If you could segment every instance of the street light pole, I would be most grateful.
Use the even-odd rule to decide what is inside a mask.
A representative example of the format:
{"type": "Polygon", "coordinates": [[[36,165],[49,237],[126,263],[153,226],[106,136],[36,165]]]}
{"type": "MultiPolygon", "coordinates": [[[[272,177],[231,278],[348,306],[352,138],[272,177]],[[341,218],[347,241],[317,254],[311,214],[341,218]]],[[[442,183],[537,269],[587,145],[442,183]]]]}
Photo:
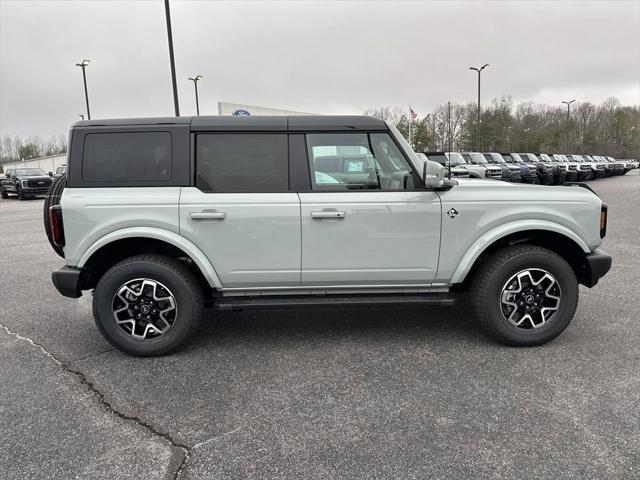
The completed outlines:
{"type": "Polygon", "coordinates": [[[87,86],[86,73],[85,71],[86,67],[90,62],[90,60],[85,59],[80,63],[78,63],[75,65],[81,67],[82,71],[84,86],[85,99],[86,101],[87,119],[89,120],[91,119],[90,112],[87,86]]]}
{"type": "Polygon", "coordinates": [[[477,72],[478,76],[478,87],[477,96],[478,100],[477,111],[477,118],[476,141],[476,151],[480,152],[480,116],[481,110],[480,112],[481,104],[481,73],[485,68],[489,66],[489,64],[485,64],[480,67],[469,67],[469,69],[477,72]]]}
{"type": "Polygon", "coordinates": [[[570,119],[570,107],[572,103],[576,101],[575,99],[568,102],[566,101],[564,101],[560,102],[567,105],[567,121],[571,120],[570,119]]]}
{"type": "Polygon", "coordinates": [[[199,80],[203,79],[203,75],[199,74],[193,78],[187,78],[190,80],[194,82],[195,94],[196,106],[197,116],[200,116],[199,109],[198,88],[197,84],[199,80]]]}
{"type": "Polygon", "coordinates": [[[174,102],[175,116],[178,117],[180,116],[178,98],[176,76],[174,54],[172,34],[169,0],[164,0],[168,40],[170,62],[172,81],[174,102]]]}

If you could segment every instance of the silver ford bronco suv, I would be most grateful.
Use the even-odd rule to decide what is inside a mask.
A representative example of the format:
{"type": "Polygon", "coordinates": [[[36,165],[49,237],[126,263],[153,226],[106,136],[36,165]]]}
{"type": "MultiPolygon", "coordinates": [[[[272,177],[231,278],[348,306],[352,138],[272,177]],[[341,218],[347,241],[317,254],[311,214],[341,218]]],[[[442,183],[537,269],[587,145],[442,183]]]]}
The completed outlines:
{"type": "Polygon", "coordinates": [[[598,248],[606,232],[607,208],[593,191],[581,185],[551,186],[513,184],[491,179],[447,179],[443,165],[419,158],[394,126],[382,120],[361,116],[197,117],[81,121],[72,126],[66,174],[55,181],[45,204],[45,228],[53,247],[67,264],[51,276],[61,295],[77,298],[86,290],[93,291],[93,313],[98,329],[114,347],[135,355],[160,355],[175,349],[197,330],[205,306],[225,310],[326,306],[337,308],[359,305],[457,305],[461,316],[472,312],[487,332],[498,341],[511,346],[539,345],[553,339],[567,327],[577,308],[579,283],[592,288],[610,268],[612,258],[598,248]]]}

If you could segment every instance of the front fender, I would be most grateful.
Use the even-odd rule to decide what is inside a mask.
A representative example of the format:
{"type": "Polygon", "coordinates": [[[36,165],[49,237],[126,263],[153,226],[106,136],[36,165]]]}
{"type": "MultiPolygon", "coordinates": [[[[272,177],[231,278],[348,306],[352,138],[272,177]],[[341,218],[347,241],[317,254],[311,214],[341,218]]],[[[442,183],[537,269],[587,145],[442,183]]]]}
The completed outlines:
{"type": "Polygon", "coordinates": [[[178,234],[164,229],[149,227],[130,227],[113,231],[102,237],[91,245],[83,254],[77,266],[81,268],[85,265],[94,253],[104,246],[116,241],[128,238],[147,238],[154,239],[166,242],[181,250],[193,260],[203,274],[209,284],[213,288],[222,288],[221,283],[211,263],[201,250],[191,242],[178,234]]]}
{"type": "Polygon", "coordinates": [[[572,240],[586,253],[590,252],[588,245],[576,234],[568,228],[559,224],[542,220],[537,220],[533,223],[529,221],[524,220],[522,221],[516,221],[501,225],[487,232],[475,241],[462,257],[456,268],[449,283],[461,283],[465,278],[480,255],[491,245],[502,238],[514,233],[533,230],[544,230],[553,232],[564,235],[572,240]]]}

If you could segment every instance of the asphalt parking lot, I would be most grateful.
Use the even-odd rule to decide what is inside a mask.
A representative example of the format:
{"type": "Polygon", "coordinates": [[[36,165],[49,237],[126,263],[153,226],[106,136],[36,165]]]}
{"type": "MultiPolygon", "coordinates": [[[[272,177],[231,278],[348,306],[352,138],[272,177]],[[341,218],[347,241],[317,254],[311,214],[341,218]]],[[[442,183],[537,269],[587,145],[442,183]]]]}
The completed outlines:
{"type": "Polygon", "coordinates": [[[463,309],[379,308],[252,311],[212,315],[192,342],[172,356],[138,359],[116,351],[101,338],[92,320],[90,294],[77,300],[60,297],[50,282],[50,272],[64,263],[50,248],[42,227],[42,200],[0,200],[0,470],[2,478],[353,478],[640,478],[640,254],[640,177],[637,170],[627,175],[589,182],[609,206],[609,229],[603,248],[614,256],[613,270],[592,291],[583,287],[575,320],[564,334],[547,346],[524,349],[507,348],[489,341],[463,309]]]}

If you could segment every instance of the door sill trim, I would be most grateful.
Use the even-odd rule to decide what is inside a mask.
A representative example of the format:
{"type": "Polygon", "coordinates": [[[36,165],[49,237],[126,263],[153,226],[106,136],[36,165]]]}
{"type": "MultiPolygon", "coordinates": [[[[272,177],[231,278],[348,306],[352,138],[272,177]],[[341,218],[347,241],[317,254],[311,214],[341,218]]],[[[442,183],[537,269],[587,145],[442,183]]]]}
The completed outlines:
{"type": "Polygon", "coordinates": [[[411,284],[389,285],[350,285],[328,286],[304,286],[282,287],[250,287],[246,288],[240,287],[223,288],[219,291],[224,297],[239,296],[259,296],[290,295],[323,295],[346,294],[372,294],[393,293],[397,294],[418,293],[445,293],[449,292],[450,285],[445,283],[436,283],[432,284],[411,284]]]}

